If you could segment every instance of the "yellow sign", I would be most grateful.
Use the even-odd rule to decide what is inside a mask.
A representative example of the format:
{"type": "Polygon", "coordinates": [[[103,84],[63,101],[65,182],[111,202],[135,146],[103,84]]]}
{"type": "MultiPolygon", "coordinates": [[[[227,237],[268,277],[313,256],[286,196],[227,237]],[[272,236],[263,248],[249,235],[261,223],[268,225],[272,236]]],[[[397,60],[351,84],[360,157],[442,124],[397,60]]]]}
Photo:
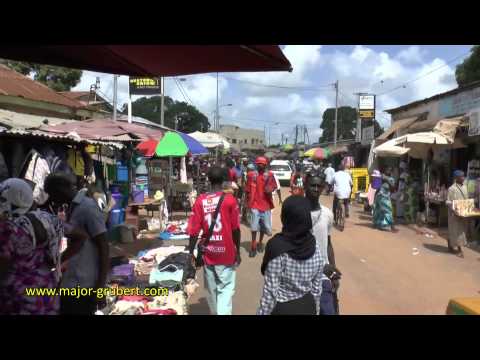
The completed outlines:
{"type": "Polygon", "coordinates": [[[375,113],[374,110],[360,110],[359,113],[360,118],[374,118],[375,115],[373,114],[375,113]]]}

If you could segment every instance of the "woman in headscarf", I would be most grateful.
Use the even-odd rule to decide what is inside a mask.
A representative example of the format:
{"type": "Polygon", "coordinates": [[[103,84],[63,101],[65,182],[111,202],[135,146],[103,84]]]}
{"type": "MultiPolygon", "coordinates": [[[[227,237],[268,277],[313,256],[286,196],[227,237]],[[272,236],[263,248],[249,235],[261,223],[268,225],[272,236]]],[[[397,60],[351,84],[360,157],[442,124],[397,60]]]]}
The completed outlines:
{"type": "Polygon", "coordinates": [[[375,228],[382,230],[387,230],[396,231],[395,226],[394,228],[393,210],[391,198],[391,194],[394,189],[394,181],[393,177],[386,175],[384,178],[381,188],[376,192],[375,196],[373,212],[373,224],[375,228]]]}
{"type": "Polygon", "coordinates": [[[274,236],[267,244],[261,270],[265,280],[260,306],[257,312],[258,315],[277,315],[286,314],[298,315],[302,314],[309,315],[319,314],[320,299],[322,284],[322,275],[325,261],[321,255],[320,248],[311,232],[312,228],[312,223],[310,211],[310,204],[306,198],[299,196],[291,196],[284,201],[282,208],[281,217],[283,227],[282,232],[274,236]]]}
{"type": "Polygon", "coordinates": [[[59,313],[59,296],[27,296],[26,289],[54,289],[58,287],[61,274],[60,244],[64,234],[63,222],[56,216],[42,210],[33,210],[33,191],[29,184],[22,179],[10,178],[0,184],[0,308],[0,314],[54,315],[59,313]]]}
{"type": "Polygon", "coordinates": [[[418,198],[417,184],[413,177],[409,176],[406,179],[405,184],[406,186],[404,196],[404,217],[406,224],[412,224],[416,222],[418,209],[419,209],[419,202],[418,198]]]}

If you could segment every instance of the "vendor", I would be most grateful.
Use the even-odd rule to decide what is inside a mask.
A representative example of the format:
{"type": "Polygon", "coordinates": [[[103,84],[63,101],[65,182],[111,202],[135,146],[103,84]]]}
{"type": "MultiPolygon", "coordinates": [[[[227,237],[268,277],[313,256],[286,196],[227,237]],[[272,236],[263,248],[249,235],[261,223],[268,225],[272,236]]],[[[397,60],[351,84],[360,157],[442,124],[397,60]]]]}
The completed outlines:
{"type": "Polygon", "coordinates": [[[454,183],[448,190],[448,194],[446,204],[448,208],[448,245],[449,251],[460,257],[464,258],[462,247],[466,245],[466,239],[468,228],[468,220],[465,219],[455,214],[452,207],[454,200],[464,200],[468,199],[468,191],[466,185],[464,184],[465,178],[464,172],[460,170],[455,170],[453,174],[454,178],[454,183]]]}

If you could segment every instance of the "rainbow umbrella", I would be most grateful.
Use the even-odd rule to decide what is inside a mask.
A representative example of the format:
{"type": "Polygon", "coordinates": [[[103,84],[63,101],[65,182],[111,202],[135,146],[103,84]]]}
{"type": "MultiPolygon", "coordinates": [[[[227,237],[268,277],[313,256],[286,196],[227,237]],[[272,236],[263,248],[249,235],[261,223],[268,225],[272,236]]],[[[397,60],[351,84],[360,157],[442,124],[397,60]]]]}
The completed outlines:
{"type": "Polygon", "coordinates": [[[185,156],[188,152],[193,155],[208,154],[208,150],[197,141],[191,137],[185,134],[168,131],[160,141],[156,140],[149,140],[141,142],[137,147],[137,150],[147,157],[151,157],[155,155],[159,157],[167,157],[171,156],[178,157],[185,156]]]}
{"type": "Polygon", "coordinates": [[[308,150],[303,154],[307,157],[312,157],[314,154],[316,150],[321,149],[319,148],[313,148],[308,150]]]}
{"type": "Polygon", "coordinates": [[[305,153],[305,156],[307,156],[314,159],[321,160],[328,158],[331,154],[331,153],[328,149],[324,148],[312,148],[305,153]]]}

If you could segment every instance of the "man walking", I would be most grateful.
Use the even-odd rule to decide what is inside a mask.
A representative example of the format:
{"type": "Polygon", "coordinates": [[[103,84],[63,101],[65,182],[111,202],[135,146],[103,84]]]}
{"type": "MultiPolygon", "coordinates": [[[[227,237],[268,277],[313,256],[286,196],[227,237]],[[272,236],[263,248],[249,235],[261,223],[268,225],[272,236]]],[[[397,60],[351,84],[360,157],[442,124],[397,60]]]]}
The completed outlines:
{"type": "Polygon", "coordinates": [[[335,174],[333,178],[334,192],[334,197],[333,204],[332,208],[335,222],[337,221],[336,216],[336,211],[339,201],[343,201],[345,210],[345,217],[348,218],[349,216],[349,201],[351,194],[353,183],[351,176],[348,172],[345,171],[345,166],[342,164],[340,164],[339,169],[335,174]]]}
{"type": "Polygon", "coordinates": [[[277,186],[272,172],[266,170],[269,161],[264,157],[258,157],[255,162],[257,170],[248,173],[246,190],[249,197],[249,207],[251,210],[251,220],[252,242],[249,257],[255,257],[257,252],[263,252],[264,247],[262,242],[265,234],[272,236],[271,211],[274,207],[272,193],[276,190],[277,186]],[[260,230],[260,234],[258,246],[256,242],[257,238],[257,234],[260,230]]]}
{"type": "Polygon", "coordinates": [[[327,187],[327,194],[328,196],[333,189],[333,178],[335,174],[335,170],[333,168],[331,163],[329,163],[327,168],[324,170],[324,174],[326,178],[325,180],[327,187]]]}
{"type": "Polygon", "coordinates": [[[219,167],[214,167],[209,170],[208,176],[212,187],[212,192],[200,195],[194,204],[187,231],[190,236],[189,252],[193,255],[200,231],[203,231],[196,260],[197,266],[204,265],[204,271],[205,287],[208,294],[207,299],[211,313],[218,315],[232,315],[232,301],[235,290],[236,267],[241,263],[240,252],[240,228],[238,203],[233,195],[222,191],[222,184],[226,177],[225,170],[219,167]]]}
{"type": "Polygon", "coordinates": [[[335,315],[339,313],[337,292],[339,287],[339,278],[341,274],[335,266],[335,260],[333,248],[331,240],[331,231],[333,224],[333,214],[331,210],[320,204],[319,199],[325,185],[324,175],[314,175],[306,177],[306,197],[310,203],[313,228],[312,229],[313,234],[317,242],[320,246],[321,254],[325,264],[324,270],[324,274],[322,278],[322,291],[320,301],[320,315],[335,315]]]}
{"type": "Polygon", "coordinates": [[[464,200],[468,199],[468,190],[464,182],[465,178],[464,171],[457,170],[453,172],[454,179],[454,183],[448,190],[448,192],[446,204],[448,208],[448,247],[450,252],[455,254],[460,257],[464,257],[462,247],[466,245],[468,226],[468,220],[460,217],[453,212],[453,200],[464,200]]]}

